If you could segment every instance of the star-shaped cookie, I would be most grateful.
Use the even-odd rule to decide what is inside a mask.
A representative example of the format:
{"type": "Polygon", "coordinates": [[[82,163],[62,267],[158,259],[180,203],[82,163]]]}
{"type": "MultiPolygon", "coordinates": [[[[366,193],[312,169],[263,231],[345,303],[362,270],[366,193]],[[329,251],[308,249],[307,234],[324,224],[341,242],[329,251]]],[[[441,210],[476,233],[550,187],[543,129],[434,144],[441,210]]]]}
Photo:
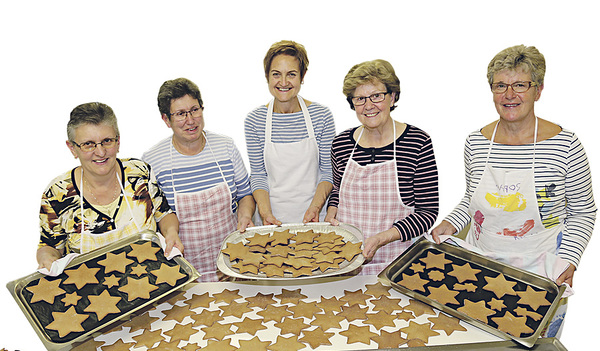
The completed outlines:
{"type": "Polygon", "coordinates": [[[121,302],[121,297],[111,296],[107,289],[97,296],[89,295],[88,296],[90,303],[84,310],[84,312],[94,312],[97,316],[99,322],[107,315],[111,313],[118,313],[122,311],[117,307],[117,303],[121,302]]]}
{"type": "Polygon", "coordinates": [[[47,328],[45,329],[56,330],[61,338],[67,335],[72,332],[83,332],[84,330],[81,324],[90,316],[86,314],[78,314],[76,311],[74,306],[70,306],[68,310],[64,312],[51,312],[53,321],[45,327],[47,328]]]}
{"type": "Polygon", "coordinates": [[[38,284],[34,286],[29,286],[25,288],[25,289],[34,294],[32,295],[30,303],[34,303],[40,301],[45,301],[53,305],[55,297],[60,295],[65,294],[65,290],[59,287],[62,279],[49,280],[43,277],[38,280],[38,284]]]}
{"type": "Polygon", "coordinates": [[[132,277],[127,277],[126,285],[122,286],[118,290],[127,294],[128,296],[128,301],[132,301],[138,298],[149,299],[151,294],[149,293],[159,288],[156,286],[151,284],[150,285],[148,275],[139,279],[136,279],[132,277]]]}
{"type": "Polygon", "coordinates": [[[501,272],[494,278],[487,276],[484,277],[487,283],[483,288],[485,290],[491,291],[495,294],[497,298],[501,298],[505,295],[517,295],[513,288],[516,284],[516,282],[506,280],[505,276],[501,272]]]}
{"type": "Polygon", "coordinates": [[[541,306],[548,306],[552,304],[546,299],[546,291],[538,291],[534,290],[531,286],[527,286],[526,291],[518,291],[516,294],[521,298],[517,302],[517,304],[524,305],[529,305],[533,310],[537,310],[541,306]]]}
{"type": "Polygon", "coordinates": [[[129,257],[133,257],[137,259],[138,263],[141,263],[147,260],[155,261],[157,260],[156,253],[161,250],[160,247],[153,246],[151,241],[146,241],[143,243],[137,243],[131,244],[132,250],[126,255],[129,257]]]}
{"type": "Polygon", "coordinates": [[[159,269],[150,271],[150,273],[156,276],[156,280],[155,284],[166,283],[171,286],[175,286],[176,282],[180,279],[186,277],[186,275],[180,272],[180,266],[178,265],[171,266],[163,262],[159,269]]]}
{"type": "Polygon", "coordinates": [[[95,284],[99,282],[95,275],[101,268],[88,268],[84,262],[75,269],[67,269],[63,272],[69,277],[62,284],[75,284],[78,290],[87,284],[95,284]]]}
{"type": "Polygon", "coordinates": [[[134,261],[126,257],[126,252],[122,252],[118,254],[115,254],[111,252],[108,252],[105,259],[97,262],[104,267],[104,274],[106,275],[111,272],[116,271],[116,272],[125,273],[126,267],[130,264],[134,262],[134,261]]]}

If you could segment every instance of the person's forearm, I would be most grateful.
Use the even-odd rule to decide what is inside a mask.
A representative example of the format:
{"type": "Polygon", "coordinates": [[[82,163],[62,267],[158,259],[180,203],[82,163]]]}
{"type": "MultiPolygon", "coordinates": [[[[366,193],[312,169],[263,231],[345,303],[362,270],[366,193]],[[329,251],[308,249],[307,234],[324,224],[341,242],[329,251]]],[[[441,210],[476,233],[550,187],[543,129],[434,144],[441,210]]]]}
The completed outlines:
{"type": "Polygon", "coordinates": [[[269,194],[266,190],[260,189],[257,190],[252,193],[259,212],[260,216],[263,217],[268,214],[272,214],[272,210],[270,202],[270,198],[269,194]]]}
{"type": "Polygon", "coordinates": [[[256,207],[254,198],[252,195],[248,195],[244,197],[238,202],[238,217],[244,217],[251,218],[254,214],[256,207]]]}
{"type": "Polygon", "coordinates": [[[177,217],[175,213],[169,213],[162,218],[158,223],[158,226],[161,233],[165,238],[169,235],[178,235],[179,229],[179,222],[177,217]]]}
{"type": "Polygon", "coordinates": [[[319,183],[317,187],[311,203],[309,207],[317,207],[319,212],[325,204],[333,188],[333,184],[327,181],[324,181],[319,183]]]}

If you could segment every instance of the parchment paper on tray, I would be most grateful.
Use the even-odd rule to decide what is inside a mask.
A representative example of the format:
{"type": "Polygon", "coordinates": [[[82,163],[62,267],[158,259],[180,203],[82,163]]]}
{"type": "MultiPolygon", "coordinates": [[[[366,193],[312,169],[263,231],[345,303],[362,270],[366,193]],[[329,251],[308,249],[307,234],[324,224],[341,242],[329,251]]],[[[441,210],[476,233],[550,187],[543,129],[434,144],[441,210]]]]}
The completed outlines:
{"type": "Polygon", "coordinates": [[[253,227],[249,228],[243,233],[236,231],[232,233],[224,240],[217,261],[218,270],[231,277],[249,279],[285,280],[298,279],[307,279],[319,277],[333,276],[351,272],[360,267],[364,261],[362,253],[362,234],[358,228],[347,224],[342,224],[334,226],[326,222],[317,223],[272,225],[253,227]]]}
{"type": "Polygon", "coordinates": [[[199,277],[198,273],[184,258],[176,257],[172,260],[167,260],[160,245],[158,236],[152,232],[145,232],[124,238],[101,248],[79,256],[69,263],[64,271],[55,278],[36,273],[8,283],[7,287],[23,312],[48,350],[68,350],[72,343],[85,340],[91,334],[118,319],[148,305],[199,277]]]}

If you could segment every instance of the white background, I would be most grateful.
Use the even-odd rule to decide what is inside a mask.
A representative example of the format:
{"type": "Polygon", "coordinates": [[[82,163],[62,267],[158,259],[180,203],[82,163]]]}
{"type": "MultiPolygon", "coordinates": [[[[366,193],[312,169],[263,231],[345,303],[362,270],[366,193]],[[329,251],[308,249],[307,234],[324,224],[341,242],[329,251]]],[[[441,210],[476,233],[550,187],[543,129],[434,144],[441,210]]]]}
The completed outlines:
{"type": "MultiPolygon", "coordinates": [[[[0,214],[4,248],[0,260],[0,283],[4,284],[36,270],[35,253],[39,237],[38,228],[39,201],[44,187],[57,175],[77,165],[65,145],[66,125],[71,109],[82,102],[100,101],[114,107],[122,134],[120,157],[140,157],[143,151],[170,134],[157,109],[156,96],[162,81],[184,76],[199,84],[205,104],[206,129],[232,136],[244,157],[243,119],[250,110],[270,100],[262,65],[264,54],[273,42],[287,38],[304,44],[311,60],[301,95],[332,108],[338,132],[359,123],[341,93],[343,77],[353,64],[382,57],[392,63],[401,81],[402,94],[393,118],[421,127],[432,136],[439,169],[441,207],[439,221],[458,203],[464,191],[462,151],[465,135],[497,118],[486,78],[487,64],[498,51],[516,44],[535,45],[547,59],[546,86],[536,107],[536,114],[577,133],[586,148],[594,176],[598,177],[600,169],[597,127],[599,27],[592,1],[551,2],[547,1],[492,2],[488,1],[302,1],[72,1],[13,1],[0,4],[0,96],[3,124],[0,138],[2,158],[0,214]]],[[[562,343],[570,350],[581,350],[595,338],[596,329],[588,320],[599,313],[597,293],[600,286],[596,269],[600,264],[600,241],[592,239],[575,276],[576,295],[571,298],[562,343]]],[[[6,289],[0,289],[0,349],[37,350],[44,348],[6,289]]]]}

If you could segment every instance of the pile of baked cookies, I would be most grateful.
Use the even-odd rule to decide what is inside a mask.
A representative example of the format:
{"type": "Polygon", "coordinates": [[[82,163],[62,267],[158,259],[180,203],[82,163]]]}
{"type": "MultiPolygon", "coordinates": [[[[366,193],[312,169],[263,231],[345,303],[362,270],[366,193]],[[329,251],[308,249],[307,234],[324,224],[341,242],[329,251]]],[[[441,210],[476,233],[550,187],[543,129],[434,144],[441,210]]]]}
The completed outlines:
{"type": "Polygon", "coordinates": [[[151,299],[163,295],[188,279],[188,274],[176,261],[167,261],[159,244],[146,240],[140,240],[122,248],[106,253],[84,262],[65,269],[61,274],[55,277],[44,276],[31,280],[21,291],[27,305],[43,328],[51,342],[65,343],[87,332],[95,329],[146,303],[151,299]]]}
{"type": "Polygon", "coordinates": [[[468,262],[452,255],[448,255],[435,249],[427,249],[412,260],[412,264],[402,271],[397,277],[398,284],[419,294],[515,337],[527,337],[533,335],[557,294],[530,285],[525,282],[495,271],[475,263],[468,262]]]}
{"type": "Polygon", "coordinates": [[[276,230],[270,233],[255,234],[237,242],[228,242],[222,251],[228,258],[230,267],[241,274],[258,277],[288,277],[315,276],[331,270],[337,270],[351,262],[356,256],[362,253],[361,242],[353,242],[334,232],[321,233],[310,230],[293,233],[286,229],[281,231],[276,230]]]}

